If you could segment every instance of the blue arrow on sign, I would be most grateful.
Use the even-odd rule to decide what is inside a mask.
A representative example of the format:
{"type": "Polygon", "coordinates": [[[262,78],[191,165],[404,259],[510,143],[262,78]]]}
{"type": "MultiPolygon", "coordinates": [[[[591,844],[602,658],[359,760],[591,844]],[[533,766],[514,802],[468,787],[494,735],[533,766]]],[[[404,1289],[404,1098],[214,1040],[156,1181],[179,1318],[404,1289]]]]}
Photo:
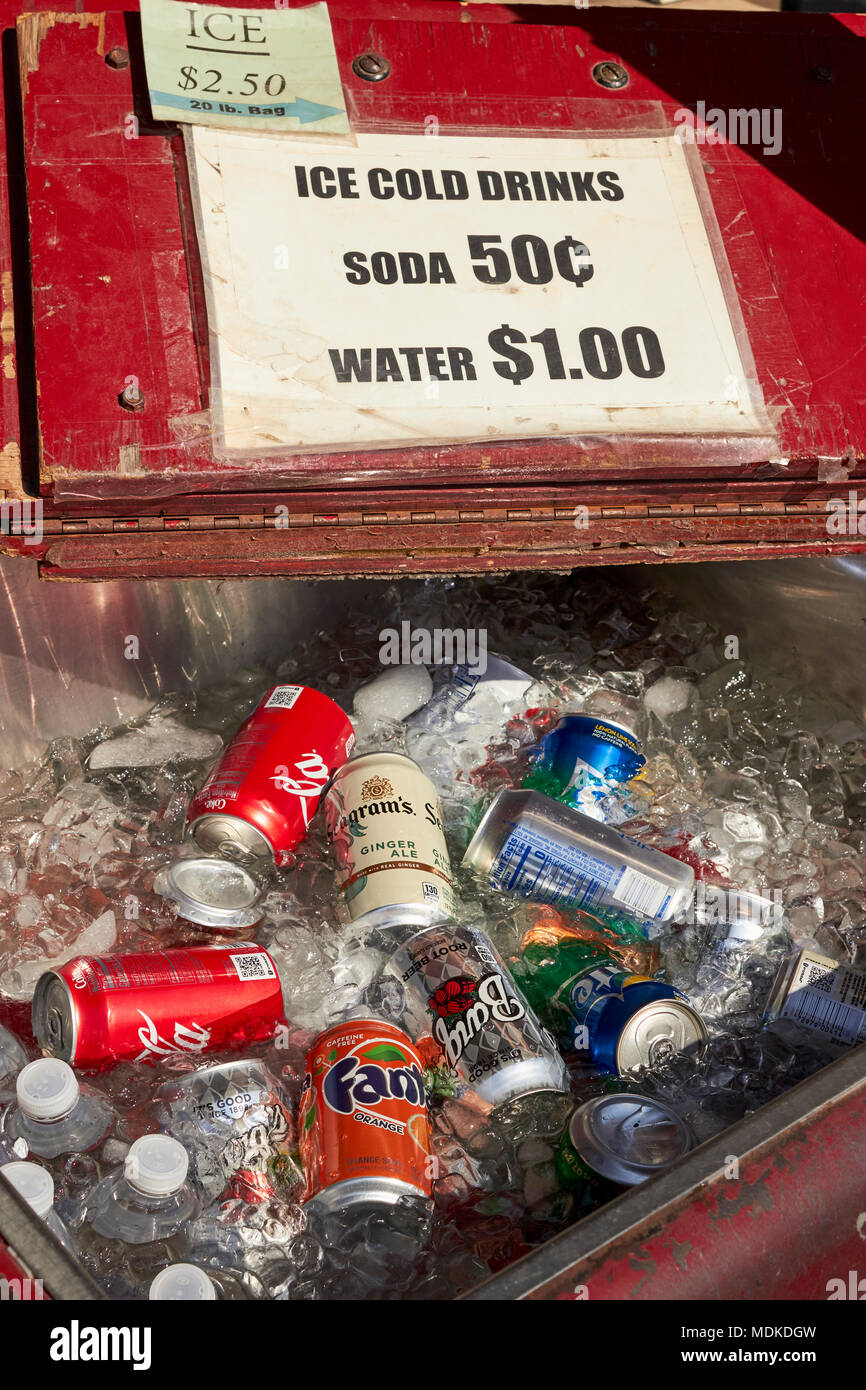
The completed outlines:
{"type": "MultiPolygon", "coordinates": [[[[278,103],[287,117],[296,117],[302,125],[329,118],[334,115],[344,115],[343,109],[320,104],[303,98],[298,98],[290,103],[278,103]]],[[[192,99],[182,95],[151,91],[149,94],[152,106],[167,106],[185,110],[192,110],[192,99]]],[[[210,109],[220,105],[233,107],[231,112],[222,111],[217,114],[234,114],[256,118],[271,116],[272,112],[265,106],[258,107],[254,114],[249,105],[228,100],[222,103],[209,103],[210,109]]],[[[202,109],[208,109],[208,104],[203,104],[202,109]]]]}

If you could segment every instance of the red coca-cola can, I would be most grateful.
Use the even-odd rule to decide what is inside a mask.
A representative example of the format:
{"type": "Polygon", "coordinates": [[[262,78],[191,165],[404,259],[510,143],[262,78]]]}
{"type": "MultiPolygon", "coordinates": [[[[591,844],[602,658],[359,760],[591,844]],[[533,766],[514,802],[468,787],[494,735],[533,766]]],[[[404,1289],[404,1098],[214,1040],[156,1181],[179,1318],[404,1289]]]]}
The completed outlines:
{"type": "Polygon", "coordinates": [[[271,1037],[284,1016],[280,981],[272,959],[261,946],[245,943],[179,948],[163,952],[76,958],[38,978],[32,1006],[32,1028],[43,1052],[82,1067],[101,1069],[123,1059],[152,1064],[171,1054],[195,1054],[246,1047],[250,1042],[271,1037]]]}
{"type": "Polygon", "coordinates": [[[305,686],[279,685],[271,688],[239,730],[189,806],[188,822],[195,840],[204,850],[228,855],[241,851],[257,858],[271,858],[279,868],[290,862],[291,851],[303,840],[331,774],[350,756],[356,736],[345,712],[326,695],[305,686]]]}

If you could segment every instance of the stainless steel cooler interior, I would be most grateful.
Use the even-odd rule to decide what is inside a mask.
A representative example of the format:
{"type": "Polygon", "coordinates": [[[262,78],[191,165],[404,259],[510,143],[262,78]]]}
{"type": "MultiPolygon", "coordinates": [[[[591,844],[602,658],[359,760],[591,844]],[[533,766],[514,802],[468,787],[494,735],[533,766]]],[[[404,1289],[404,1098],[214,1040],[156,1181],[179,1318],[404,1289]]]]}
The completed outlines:
{"type": "MultiPolygon", "coordinates": [[[[339,622],[348,602],[377,593],[383,581],[331,581],[315,583],[275,579],[228,581],[108,581],[90,585],[39,583],[34,563],[0,560],[0,766],[13,766],[38,755],[45,741],[64,734],[78,735],[103,722],[114,723],[142,712],[162,692],[214,682],[259,662],[278,664],[299,638],[339,622]]],[[[818,731],[848,713],[861,720],[866,710],[866,654],[862,637],[866,618],[866,562],[854,559],[816,559],[625,568],[619,574],[625,586],[656,585],[671,593],[682,607],[708,619],[738,640],[740,659],[756,674],[772,671],[792,685],[808,684],[814,693],[802,717],[818,731]]],[[[676,1182],[680,1164],[666,1175],[665,1191],[676,1182]]],[[[736,1152],[736,1127],[728,1132],[728,1152],[736,1152]]],[[[644,1195],[652,1201],[652,1183],[644,1195]]],[[[507,1286],[501,1296],[515,1296],[507,1286]]]]}

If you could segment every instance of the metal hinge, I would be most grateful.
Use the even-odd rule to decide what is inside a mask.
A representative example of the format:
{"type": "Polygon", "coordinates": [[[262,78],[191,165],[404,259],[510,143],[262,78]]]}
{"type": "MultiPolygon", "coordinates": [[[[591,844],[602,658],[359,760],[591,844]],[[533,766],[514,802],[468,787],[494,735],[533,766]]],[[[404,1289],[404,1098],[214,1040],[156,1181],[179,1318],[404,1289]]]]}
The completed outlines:
{"type": "Polygon", "coordinates": [[[133,517],[90,517],[44,518],[44,535],[99,534],[146,532],[281,529],[340,527],[522,523],[529,525],[573,520],[585,507],[589,520],[616,521],[703,518],[708,517],[826,515],[824,500],[797,503],[779,500],[759,502],[680,502],[613,505],[576,503],[572,506],[451,508],[421,510],[349,510],[337,512],[287,512],[285,502],[272,509],[226,515],[195,514],[174,516],[144,515],[133,517]]]}

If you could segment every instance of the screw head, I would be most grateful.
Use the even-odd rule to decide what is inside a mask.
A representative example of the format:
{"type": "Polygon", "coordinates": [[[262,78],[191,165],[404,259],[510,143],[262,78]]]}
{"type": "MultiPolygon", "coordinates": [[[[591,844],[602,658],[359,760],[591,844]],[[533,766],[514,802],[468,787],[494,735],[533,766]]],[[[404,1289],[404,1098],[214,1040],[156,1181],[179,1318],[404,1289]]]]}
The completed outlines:
{"type": "Polygon", "coordinates": [[[129,66],[130,60],[128,51],[122,47],[116,46],[109,50],[105,57],[106,64],[113,69],[118,70],[124,69],[129,66]]]}
{"type": "Polygon", "coordinates": [[[608,89],[619,89],[625,87],[629,81],[629,75],[626,69],[618,63],[608,60],[595,64],[591,73],[594,82],[608,89]]]}
{"type": "Polygon", "coordinates": [[[121,407],[126,410],[132,412],[137,412],[142,411],[145,407],[145,398],[139,387],[132,385],[128,385],[118,394],[118,401],[121,407]]]}
{"type": "Polygon", "coordinates": [[[391,64],[379,54],[367,52],[355,58],[352,65],[353,70],[356,75],[364,80],[371,82],[378,82],[387,78],[391,70],[391,64]]]}

